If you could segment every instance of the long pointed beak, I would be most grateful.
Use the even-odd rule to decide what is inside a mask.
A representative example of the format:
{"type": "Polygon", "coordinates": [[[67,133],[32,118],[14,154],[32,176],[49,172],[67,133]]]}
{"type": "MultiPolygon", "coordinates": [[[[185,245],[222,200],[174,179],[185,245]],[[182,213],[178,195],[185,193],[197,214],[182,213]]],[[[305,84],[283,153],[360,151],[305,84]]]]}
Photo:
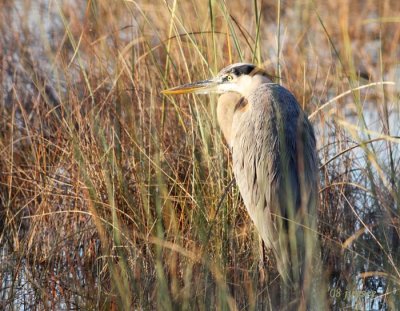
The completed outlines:
{"type": "Polygon", "coordinates": [[[219,83],[211,79],[209,80],[205,80],[192,83],[190,83],[179,86],[165,90],[164,89],[161,93],[165,95],[185,94],[187,93],[204,94],[209,93],[215,90],[219,83]]]}

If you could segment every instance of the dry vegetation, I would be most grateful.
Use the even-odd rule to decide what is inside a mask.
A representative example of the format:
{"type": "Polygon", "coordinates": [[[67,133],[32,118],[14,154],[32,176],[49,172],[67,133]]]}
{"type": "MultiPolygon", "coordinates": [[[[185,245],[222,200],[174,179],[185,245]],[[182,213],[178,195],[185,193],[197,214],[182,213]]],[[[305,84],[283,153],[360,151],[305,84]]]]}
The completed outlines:
{"type": "Polygon", "coordinates": [[[0,310],[113,309],[259,310],[271,308],[269,289],[276,275],[273,260],[266,262],[266,279],[260,278],[260,242],[235,187],[229,188],[225,200],[220,200],[232,177],[229,154],[216,123],[215,97],[186,96],[167,98],[160,95],[161,89],[212,75],[227,64],[243,60],[261,64],[295,95],[304,109],[311,115],[318,139],[321,183],[318,232],[322,247],[323,270],[327,288],[324,300],[333,309],[400,310],[400,236],[400,150],[399,146],[400,2],[396,0],[314,1],[309,0],[215,1],[145,1],[89,1],[13,0],[0,3],[0,229],[0,310]]]}

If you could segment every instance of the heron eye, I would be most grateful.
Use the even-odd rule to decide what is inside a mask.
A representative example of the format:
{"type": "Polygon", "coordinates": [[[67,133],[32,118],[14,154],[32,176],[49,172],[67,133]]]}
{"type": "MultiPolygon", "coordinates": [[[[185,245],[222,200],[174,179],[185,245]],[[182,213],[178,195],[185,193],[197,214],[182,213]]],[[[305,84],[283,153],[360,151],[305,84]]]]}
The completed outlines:
{"type": "Polygon", "coordinates": [[[233,80],[233,76],[232,75],[228,75],[227,78],[228,81],[232,81],[233,80]]]}

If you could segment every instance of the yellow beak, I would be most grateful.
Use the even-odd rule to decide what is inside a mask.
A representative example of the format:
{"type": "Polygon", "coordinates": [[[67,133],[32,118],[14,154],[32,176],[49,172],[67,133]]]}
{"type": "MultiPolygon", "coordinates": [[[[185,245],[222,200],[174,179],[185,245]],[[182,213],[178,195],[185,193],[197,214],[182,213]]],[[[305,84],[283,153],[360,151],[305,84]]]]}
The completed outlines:
{"type": "Polygon", "coordinates": [[[190,83],[179,86],[165,90],[164,89],[161,93],[165,95],[186,94],[186,93],[205,94],[215,89],[218,84],[218,83],[213,80],[202,80],[204,81],[193,82],[195,83],[190,83]]]}

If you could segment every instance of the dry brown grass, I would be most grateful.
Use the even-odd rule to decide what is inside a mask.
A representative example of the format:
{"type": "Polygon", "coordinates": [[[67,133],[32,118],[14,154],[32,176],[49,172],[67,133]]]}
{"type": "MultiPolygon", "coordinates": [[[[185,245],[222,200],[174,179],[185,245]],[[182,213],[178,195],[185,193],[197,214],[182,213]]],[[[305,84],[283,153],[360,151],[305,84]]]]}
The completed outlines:
{"type": "Polygon", "coordinates": [[[338,1],[180,1],[37,1],[15,0],[0,4],[0,58],[2,90],[0,94],[0,220],[1,228],[0,305],[2,309],[163,309],[273,309],[271,292],[276,274],[273,261],[267,263],[267,280],[261,280],[259,270],[260,254],[259,239],[234,187],[230,189],[215,218],[217,205],[232,177],[229,154],[216,123],[215,98],[192,97],[166,98],[159,95],[162,89],[185,82],[208,77],[227,64],[243,60],[254,62],[264,66],[294,93],[302,106],[310,115],[326,102],[347,91],[352,92],[335,100],[313,116],[321,163],[321,199],[318,231],[322,247],[323,268],[328,290],[323,300],[333,309],[395,310],[400,308],[399,234],[400,179],[399,116],[400,3],[394,0],[338,1]],[[376,83],[360,90],[356,87],[376,83]]]}

